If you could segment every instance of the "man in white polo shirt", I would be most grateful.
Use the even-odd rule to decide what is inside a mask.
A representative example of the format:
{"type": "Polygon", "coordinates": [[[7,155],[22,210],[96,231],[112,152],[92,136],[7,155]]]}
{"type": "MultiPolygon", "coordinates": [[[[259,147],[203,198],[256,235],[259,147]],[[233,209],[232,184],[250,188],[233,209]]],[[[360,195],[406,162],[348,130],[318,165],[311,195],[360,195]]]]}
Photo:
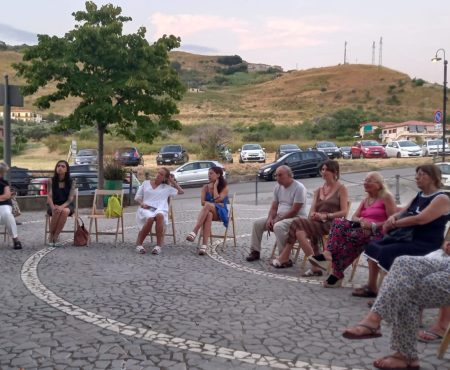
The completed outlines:
{"type": "Polygon", "coordinates": [[[264,231],[273,231],[276,237],[278,251],[281,252],[285,245],[289,230],[290,225],[293,219],[298,216],[307,216],[306,211],[306,188],[298,181],[294,180],[292,171],[288,166],[284,165],[277,168],[276,173],[277,184],[274,190],[274,198],[268,216],[254,221],[251,242],[251,250],[249,256],[245,259],[250,262],[255,261],[260,259],[261,244],[262,236],[264,231]]]}

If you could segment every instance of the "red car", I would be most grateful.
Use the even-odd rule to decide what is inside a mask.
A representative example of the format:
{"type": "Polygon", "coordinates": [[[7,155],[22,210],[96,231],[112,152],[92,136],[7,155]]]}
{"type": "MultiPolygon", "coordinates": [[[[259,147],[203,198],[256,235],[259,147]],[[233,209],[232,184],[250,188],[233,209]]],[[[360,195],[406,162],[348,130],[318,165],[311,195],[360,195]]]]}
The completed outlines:
{"type": "Polygon", "coordinates": [[[367,158],[387,158],[386,152],[383,146],[374,140],[363,140],[361,141],[355,142],[351,149],[351,159],[362,158],[360,159],[367,158]]]}

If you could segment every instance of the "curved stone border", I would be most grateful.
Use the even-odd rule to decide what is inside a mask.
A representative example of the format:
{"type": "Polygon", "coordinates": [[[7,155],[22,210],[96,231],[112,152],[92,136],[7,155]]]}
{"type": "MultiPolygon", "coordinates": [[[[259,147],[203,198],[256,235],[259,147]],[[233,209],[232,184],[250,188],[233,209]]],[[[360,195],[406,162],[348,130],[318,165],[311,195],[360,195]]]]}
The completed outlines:
{"type": "MultiPolygon", "coordinates": [[[[235,350],[231,348],[221,347],[197,341],[176,337],[148,329],[135,327],[86,310],[79,306],[73,304],[60,297],[47,288],[39,279],[37,269],[39,262],[56,248],[50,247],[41,250],[29,257],[22,266],[21,274],[21,278],[25,286],[29,289],[32,294],[52,307],[85,322],[116,333],[143,340],[157,344],[210,356],[240,361],[246,363],[282,369],[309,369],[313,368],[330,369],[327,365],[313,364],[301,361],[294,362],[290,360],[243,351],[235,350]]],[[[344,367],[339,367],[333,366],[332,369],[347,369],[344,367]]]]}

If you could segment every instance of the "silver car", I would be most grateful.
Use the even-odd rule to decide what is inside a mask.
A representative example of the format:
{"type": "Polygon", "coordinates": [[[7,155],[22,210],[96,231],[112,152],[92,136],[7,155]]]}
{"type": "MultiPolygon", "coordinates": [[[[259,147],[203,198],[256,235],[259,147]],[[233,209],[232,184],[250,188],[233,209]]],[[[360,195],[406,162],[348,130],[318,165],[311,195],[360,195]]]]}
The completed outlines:
{"type": "Polygon", "coordinates": [[[84,164],[98,164],[98,153],[97,149],[82,149],[80,150],[79,150],[75,158],[75,164],[79,165],[84,164]]]}
{"type": "Polygon", "coordinates": [[[175,169],[172,173],[177,181],[181,185],[200,184],[204,184],[208,183],[208,172],[210,168],[215,166],[220,167],[224,170],[224,177],[226,177],[225,169],[222,164],[216,161],[208,160],[203,160],[201,161],[197,161],[189,162],[175,169]]]}

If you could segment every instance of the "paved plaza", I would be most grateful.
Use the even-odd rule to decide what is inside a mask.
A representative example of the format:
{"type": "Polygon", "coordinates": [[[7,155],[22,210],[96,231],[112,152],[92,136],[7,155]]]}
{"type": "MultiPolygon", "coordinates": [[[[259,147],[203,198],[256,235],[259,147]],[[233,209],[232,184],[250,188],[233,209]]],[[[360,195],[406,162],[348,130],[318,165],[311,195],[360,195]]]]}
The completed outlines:
{"type": "MultiPolygon", "coordinates": [[[[383,337],[375,340],[349,341],[341,336],[343,328],[355,323],[367,312],[367,300],[351,296],[351,283],[340,289],[323,289],[320,284],[322,278],[310,279],[300,278],[301,261],[291,269],[277,270],[269,264],[274,239],[264,239],[262,260],[252,263],[244,261],[249,249],[251,226],[254,219],[267,214],[268,202],[257,205],[238,197],[236,207],[238,244],[236,249],[230,240],[224,249],[216,243],[206,256],[197,256],[196,245],[185,241],[185,235],[193,227],[200,201],[191,198],[174,201],[177,236],[176,246],[169,237],[160,256],[137,254],[133,248],[137,233],[134,220],[135,207],[125,208],[125,243],[114,246],[113,237],[103,236],[100,241],[86,248],[72,247],[69,239],[66,246],[57,249],[44,247],[44,218],[42,212],[28,212],[20,217],[19,233],[24,245],[24,250],[16,251],[4,243],[0,249],[1,302],[0,307],[0,369],[217,369],[260,369],[279,368],[316,369],[371,369],[373,359],[389,353],[390,327],[383,325],[383,337]]],[[[450,369],[450,354],[443,360],[436,359],[437,344],[419,344],[422,369],[450,369]]],[[[363,261],[356,274],[354,285],[362,285],[368,274],[363,261]]],[[[437,310],[430,310],[425,313],[424,325],[430,324],[437,310]]],[[[145,246],[150,251],[150,239],[145,246]]],[[[111,222],[103,224],[109,229],[111,222]]],[[[214,228],[222,230],[218,223],[214,228]]]]}

